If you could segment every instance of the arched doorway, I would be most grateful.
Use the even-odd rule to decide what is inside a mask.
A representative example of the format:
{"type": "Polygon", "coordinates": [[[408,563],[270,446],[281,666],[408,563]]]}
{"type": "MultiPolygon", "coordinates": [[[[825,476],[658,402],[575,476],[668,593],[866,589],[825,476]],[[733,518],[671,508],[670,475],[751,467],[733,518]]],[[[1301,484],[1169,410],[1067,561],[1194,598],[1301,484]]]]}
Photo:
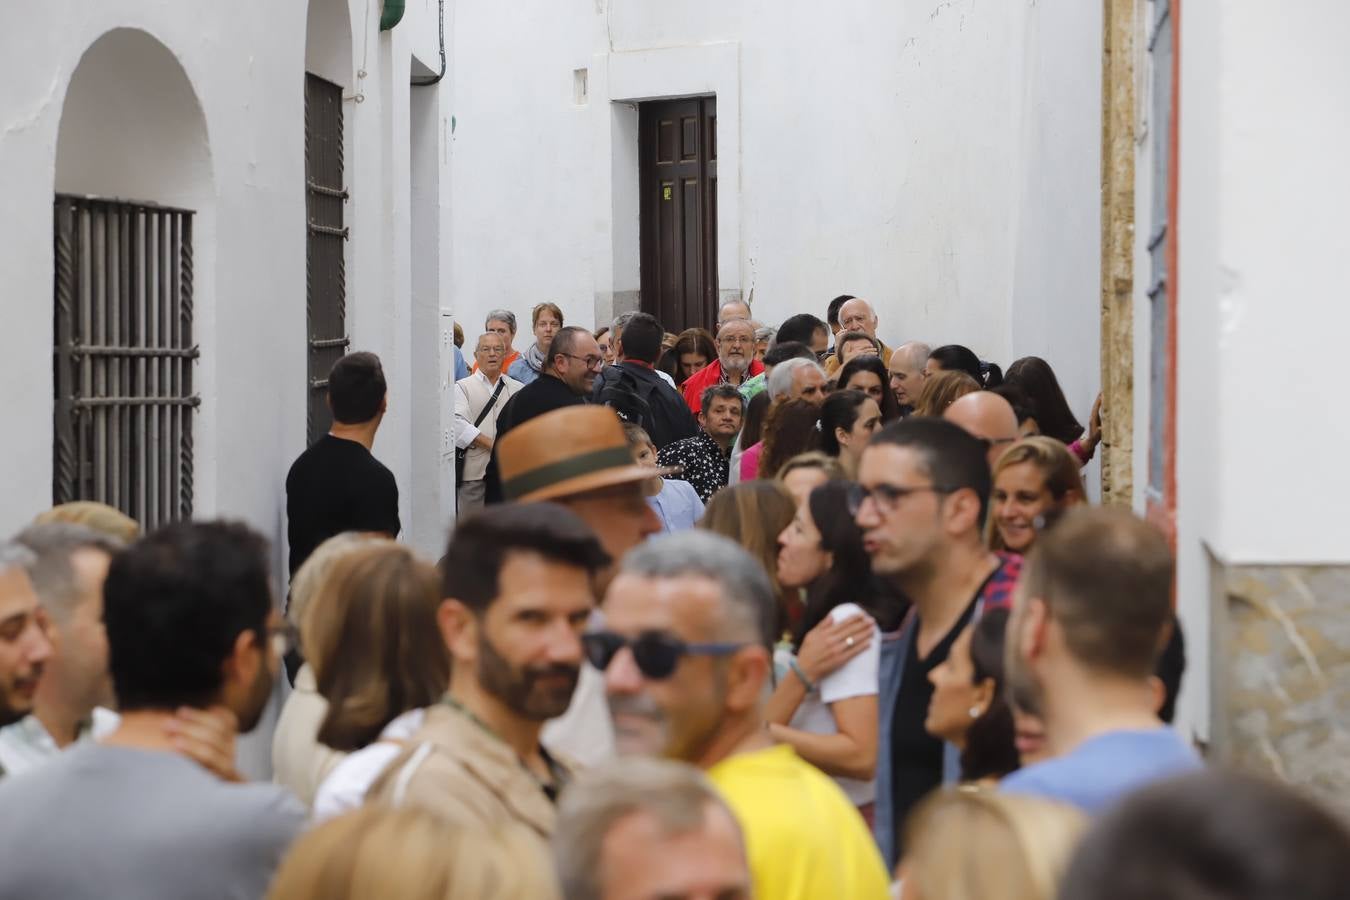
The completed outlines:
{"type": "Polygon", "coordinates": [[[89,46],[73,74],[63,105],[56,155],[55,240],[55,424],[53,502],[87,499],[108,503],[137,519],[147,529],[193,513],[193,423],[200,398],[194,391],[196,361],[195,310],[211,293],[194,291],[212,256],[196,252],[214,231],[211,160],[204,115],[188,77],[172,52],[152,36],[136,29],[114,29],[89,46]]]}

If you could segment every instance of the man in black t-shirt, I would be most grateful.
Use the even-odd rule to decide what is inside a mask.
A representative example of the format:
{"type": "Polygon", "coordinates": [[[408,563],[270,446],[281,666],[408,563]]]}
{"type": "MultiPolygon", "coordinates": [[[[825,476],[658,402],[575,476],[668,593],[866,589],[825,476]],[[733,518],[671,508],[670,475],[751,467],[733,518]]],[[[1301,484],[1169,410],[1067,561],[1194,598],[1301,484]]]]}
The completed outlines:
{"type": "Polygon", "coordinates": [[[935,418],[907,418],[873,435],[861,458],[853,506],[875,574],[890,580],[914,605],[901,631],[883,642],[879,690],[881,717],[875,834],[889,865],[895,865],[905,818],[920,799],[942,783],[944,755],[943,743],[926,732],[924,724],[933,690],[928,674],[945,660],[956,637],[985,609],[1006,604],[1010,584],[1020,566],[1020,557],[991,553],[982,543],[981,532],[990,493],[990,473],[983,444],[954,424],[935,418]]]}
{"type": "Polygon", "coordinates": [[[345,531],[376,532],[396,538],[401,528],[398,510],[398,490],[393,474],[370,453],[387,406],[387,386],[379,358],[371,352],[356,352],[343,357],[331,369],[328,381],[328,403],[334,417],[331,431],[312,445],[292,464],[286,480],[290,572],[292,576],[320,543],[345,531]]]}

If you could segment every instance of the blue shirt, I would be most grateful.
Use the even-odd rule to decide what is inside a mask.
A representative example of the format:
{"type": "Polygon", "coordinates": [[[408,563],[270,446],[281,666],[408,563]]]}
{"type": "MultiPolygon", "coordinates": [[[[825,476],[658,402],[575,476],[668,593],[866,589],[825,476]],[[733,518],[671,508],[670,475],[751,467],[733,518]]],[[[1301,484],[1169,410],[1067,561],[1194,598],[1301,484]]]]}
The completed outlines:
{"type": "Polygon", "coordinates": [[[1110,732],[1088,740],[1066,755],[1045,761],[1012,773],[1001,782],[1000,789],[1006,792],[1033,795],[1070,804],[1090,814],[1100,813],[1126,795],[1153,782],[1201,768],[1202,763],[1196,752],[1170,726],[1151,729],[1110,732]]]}
{"type": "Polygon", "coordinates": [[[468,377],[470,371],[466,363],[459,346],[453,347],[454,353],[454,375],[455,381],[468,377]]]}
{"type": "Polygon", "coordinates": [[[662,522],[664,531],[671,532],[692,528],[704,513],[704,505],[697,492],[691,484],[683,480],[663,479],[661,494],[646,500],[662,522]]]}

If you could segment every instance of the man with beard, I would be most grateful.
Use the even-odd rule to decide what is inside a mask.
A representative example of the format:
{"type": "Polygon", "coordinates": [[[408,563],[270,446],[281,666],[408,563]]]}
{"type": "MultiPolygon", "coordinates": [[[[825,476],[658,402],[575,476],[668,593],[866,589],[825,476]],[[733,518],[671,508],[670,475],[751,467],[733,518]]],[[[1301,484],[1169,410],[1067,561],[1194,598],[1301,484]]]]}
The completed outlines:
{"type": "Polygon", "coordinates": [[[56,523],[30,526],[15,539],[37,556],[28,573],[50,625],[53,649],[35,693],[33,714],[0,730],[0,770],[11,777],[48,761],[78,741],[95,740],[107,735],[117,724],[108,665],[108,647],[103,621],[103,583],[113,554],[122,548],[122,542],[82,526],[56,523]]]}
{"type": "Polygon", "coordinates": [[[956,425],[939,419],[910,417],[876,432],[863,452],[851,505],[874,570],[913,602],[912,610],[899,631],[883,639],[879,676],[880,742],[878,750],[875,835],[891,867],[899,856],[899,831],[915,804],[943,782],[946,752],[954,763],[956,754],[926,732],[925,721],[934,689],[928,675],[946,660],[956,637],[986,609],[1007,606],[1021,565],[1021,556],[991,553],[982,542],[982,529],[991,490],[991,478],[984,445],[956,425]]]}
{"type": "Polygon", "coordinates": [[[1101,812],[1121,797],[1149,783],[1200,767],[1199,757],[1187,743],[1157,717],[1158,695],[1152,676],[1170,627],[1174,559],[1159,530],[1126,511],[1107,509],[1074,510],[1037,541],[1017,590],[1005,644],[1007,680],[1019,704],[1037,709],[1044,720],[1051,758],[1013,773],[1001,784],[1004,791],[1035,795],[1074,805],[1090,813],[1101,812]]]}
{"type": "Polygon", "coordinates": [[[0,785],[0,896],[34,898],[136,897],[152,900],[202,895],[261,897],[283,852],[303,825],[305,810],[283,789],[272,784],[230,784],[185,755],[174,732],[175,711],[183,707],[228,709],[246,732],[258,723],[280,665],[265,541],[243,525],[215,522],[171,524],[113,558],[104,587],[104,614],[113,687],[123,716],[118,729],[100,743],[80,746],[28,774],[0,785]]]}
{"type": "Polygon", "coordinates": [[[570,780],[573,767],[547,750],[540,741],[544,723],[566,711],[578,682],[582,655],[580,638],[595,603],[594,577],[610,560],[593,533],[577,515],[554,503],[527,503],[494,507],[465,520],[455,530],[442,563],[444,596],[437,620],[452,659],[451,685],[442,702],[428,710],[422,727],[371,788],[367,798],[390,805],[422,805],[460,824],[489,829],[510,821],[528,827],[546,840],[554,832],[557,796],[570,780]]]}
{"type": "Polygon", "coordinates": [[[659,755],[703,768],[737,817],[744,834],[756,897],[786,900],[840,897],[880,900],[888,896],[888,875],[861,815],[831,778],[800,758],[790,746],[775,744],[765,727],[764,704],[771,677],[776,610],[775,594],[761,565],[733,541],[695,529],[658,538],[627,555],[605,598],[606,627],[589,631],[584,638],[588,660],[603,673],[620,754],[659,755]]]}
{"type": "Polygon", "coordinates": [[[35,560],[32,553],[22,546],[14,543],[0,543],[0,727],[18,721],[31,712],[43,667],[53,651],[44,627],[44,620],[36,594],[26,570],[35,560]]]}
{"type": "Polygon", "coordinates": [[[701,403],[704,391],[711,386],[723,383],[738,387],[748,379],[761,373],[764,368],[763,364],[754,358],[755,346],[755,330],[751,322],[741,319],[725,321],[720,327],[716,340],[718,359],[685,381],[682,388],[686,403],[696,416],[701,410],[701,403]]]}

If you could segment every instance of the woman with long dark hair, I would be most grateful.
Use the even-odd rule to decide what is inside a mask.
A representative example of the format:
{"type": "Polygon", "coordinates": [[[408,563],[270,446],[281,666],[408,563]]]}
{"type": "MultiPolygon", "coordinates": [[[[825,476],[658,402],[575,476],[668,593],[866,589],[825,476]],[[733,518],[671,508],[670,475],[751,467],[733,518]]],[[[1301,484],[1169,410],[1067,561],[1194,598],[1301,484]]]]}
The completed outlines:
{"type": "Polygon", "coordinates": [[[925,366],[925,373],[930,376],[939,371],[962,371],[971,376],[983,389],[991,389],[1003,384],[1003,374],[1001,368],[995,363],[982,361],[973,351],[963,345],[944,345],[932,351],[925,366]]]}
{"type": "Polygon", "coordinates": [[[771,405],[763,428],[763,448],[758,458],[757,472],[748,474],[743,465],[742,477],[776,478],[779,470],[788,460],[801,453],[818,448],[820,434],[818,430],[819,406],[807,400],[783,400],[771,405]]]}
{"type": "Polygon", "coordinates": [[[1034,409],[1039,433],[1057,439],[1068,447],[1084,435],[1085,428],[1075,417],[1052,369],[1046,361],[1039,357],[1029,356],[1017,360],[1011,365],[1006,375],[1005,384],[1018,386],[1029,399],[1034,409]]]}
{"type": "Polygon", "coordinates": [[[671,376],[678,390],[688,378],[700,371],[718,358],[713,336],[706,330],[701,328],[690,328],[680,334],[671,348],[662,354],[657,366],[671,376]]]}
{"type": "Polygon", "coordinates": [[[815,488],[779,537],[778,578],[781,585],[806,590],[806,605],[789,647],[781,648],[774,661],[783,670],[768,707],[769,734],[836,779],[865,816],[869,816],[875,796],[874,776],[878,741],[878,679],[880,652],[879,627],[890,630],[898,626],[904,605],[884,583],[872,575],[870,559],[863,546],[862,533],[848,509],[849,482],[835,480],[815,488]]]}
{"type": "Polygon", "coordinates": [[[1004,696],[1004,648],[1008,617],[1007,610],[998,609],[989,611],[957,636],[946,659],[928,675],[934,687],[925,726],[928,733],[952,744],[961,751],[961,781],[993,784],[1019,767],[1012,710],[1004,696]]]}
{"type": "Polygon", "coordinates": [[[890,374],[884,363],[877,356],[869,354],[853,358],[840,369],[836,382],[837,390],[860,390],[877,403],[883,423],[889,423],[901,419],[901,409],[893,391],[889,387],[890,374]]]}
{"type": "Polygon", "coordinates": [[[830,395],[820,409],[819,426],[819,443],[821,451],[838,460],[846,476],[851,479],[856,477],[858,465],[862,451],[871,435],[881,426],[882,414],[875,400],[860,390],[839,390],[830,395]]]}

